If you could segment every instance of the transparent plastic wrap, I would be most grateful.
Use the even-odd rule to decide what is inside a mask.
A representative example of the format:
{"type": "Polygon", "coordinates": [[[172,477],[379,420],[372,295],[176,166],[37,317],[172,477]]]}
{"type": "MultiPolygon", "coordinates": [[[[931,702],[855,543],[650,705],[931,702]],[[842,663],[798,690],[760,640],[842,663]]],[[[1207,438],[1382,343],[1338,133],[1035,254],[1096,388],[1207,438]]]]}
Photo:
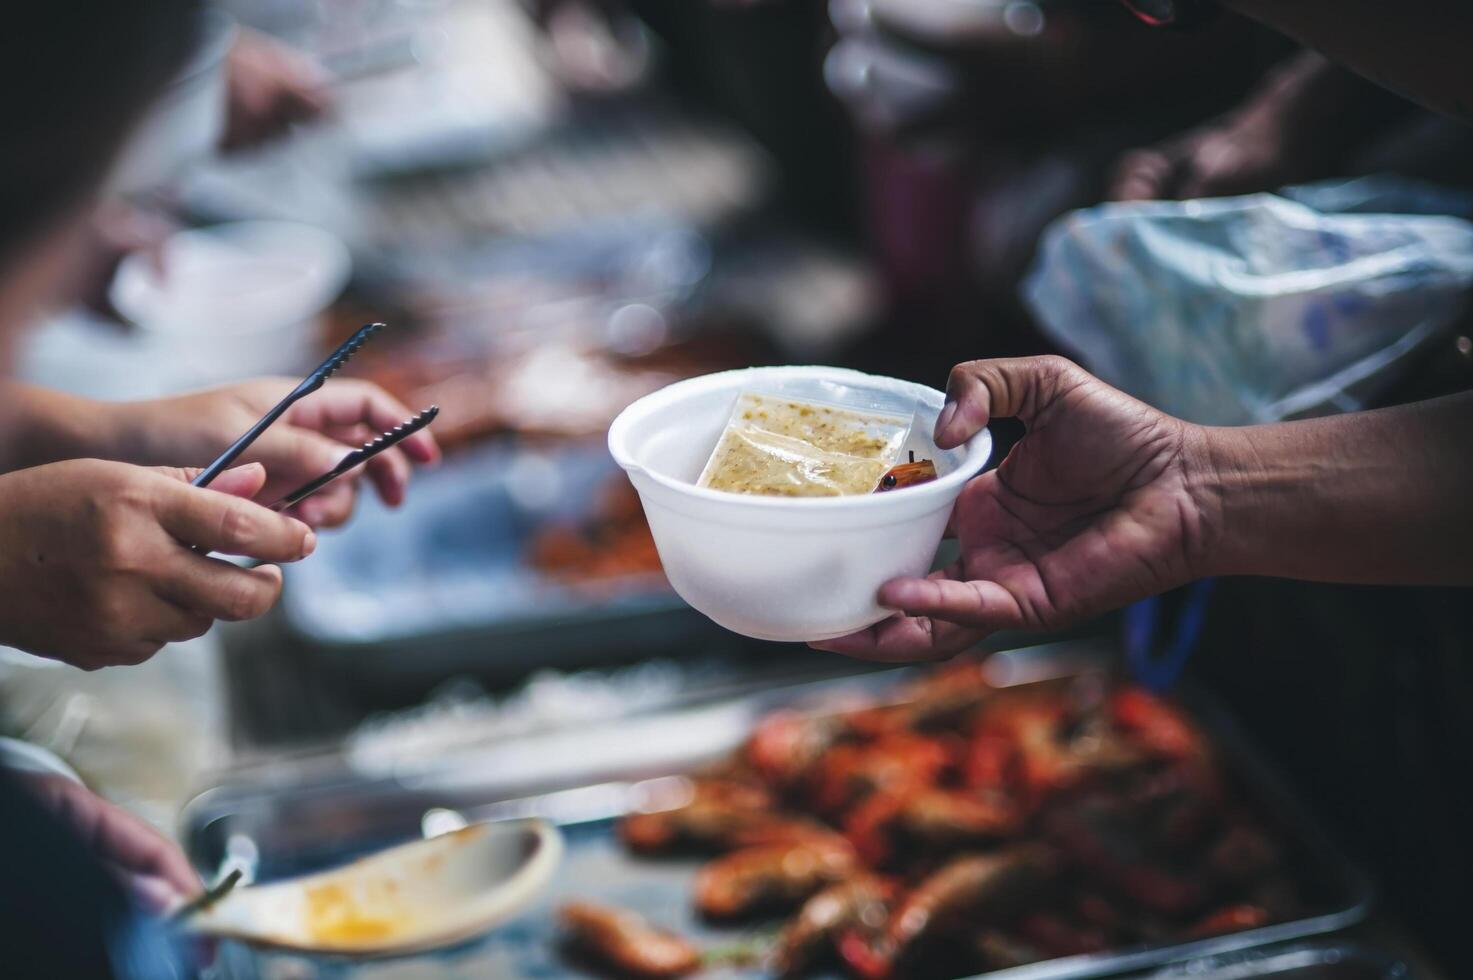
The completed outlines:
{"type": "Polygon", "coordinates": [[[699,479],[698,486],[735,493],[798,497],[861,495],[875,492],[888,472],[898,463],[913,426],[914,406],[841,386],[813,386],[839,390],[821,392],[835,397],[820,399],[750,390],[739,392],[729,419],[699,479]]]}
{"type": "Polygon", "coordinates": [[[1065,215],[1047,231],[1022,295],[1044,332],[1101,377],[1164,410],[1196,422],[1235,425],[1354,409],[1373,401],[1422,348],[1465,312],[1473,273],[1473,199],[1469,195],[1389,176],[1287,188],[1278,193],[1195,201],[1114,203],[1065,215]]]}

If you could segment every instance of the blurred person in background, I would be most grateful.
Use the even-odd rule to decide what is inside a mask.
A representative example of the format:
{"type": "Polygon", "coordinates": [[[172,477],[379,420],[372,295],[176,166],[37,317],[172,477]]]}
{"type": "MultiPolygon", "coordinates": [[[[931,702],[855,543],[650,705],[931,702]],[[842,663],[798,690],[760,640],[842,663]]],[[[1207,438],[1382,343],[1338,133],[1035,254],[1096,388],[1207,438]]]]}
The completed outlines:
{"type": "Polygon", "coordinates": [[[230,151],[254,147],[283,135],[295,124],[313,121],[331,110],[333,103],[328,77],[322,68],[306,55],[259,31],[242,27],[229,53],[226,66],[227,104],[226,123],[220,148],[230,151]]]}
{"type": "Polygon", "coordinates": [[[943,0],[856,0],[833,4],[839,40],[828,60],[828,83],[847,106],[859,134],[863,208],[875,257],[896,307],[890,328],[856,353],[863,367],[894,375],[900,357],[904,376],[930,377],[984,345],[994,354],[1033,353],[1046,348],[1016,297],[1043,228],[1061,213],[1095,203],[1104,195],[1109,164],[1126,149],[1164,137],[1232,105],[1285,50],[1285,41],[1240,18],[1227,18],[1192,33],[1143,31],[1119,5],[1073,0],[947,2],[943,0]],[[861,8],[854,17],[837,16],[844,8],[861,8]]]}
{"type": "MultiPolygon", "coordinates": [[[[1371,861],[1394,906],[1442,960],[1464,971],[1473,966],[1463,933],[1467,873],[1473,866],[1473,793],[1462,776],[1473,763],[1473,663],[1467,655],[1473,612],[1466,588],[1473,583],[1473,398],[1465,379],[1448,396],[1332,418],[1226,430],[1190,425],[1125,395],[1059,358],[964,363],[954,370],[937,441],[949,446],[994,416],[1016,415],[1028,430],[998,468],[967,487],[954,518],[963,558],[931,579],[892,581],[881,599],[903,613],[867,632],[819,645],[858,656],[898,660],[942,656],[1005,626],[1052,629],[1210,574],[1275,577],[1220,581],[1193,673],[1236,708],[1308,795],[1328,827],[1371,861]]],[[[1320,53],[1297,56],[1240,109],[1185,138],[1123,160],[1114,193],[1127,198],[1237,193],[1335,172],[1356,144],[1381,134],[1404,110],[1361,80],[1367,78],[1448,117],[1439,130],[1473,121],[1473,82],[1462,50],[1473,31],[1473,7],[1420,2],[1227,0],[1221,7],[1254,16],[1320,53]]],[[[1212,12],[1212,3],[1137,0],[1163,21],[1212,12]]],[[[1446,168],[1451,157],[1433,152],[1426,162],[1446,168]]]]}
{"type": "Polygon", "coordinates": [[[1278,65],[1242,103],[1225,113],[1154,145],[1125,152],[1112,168],[1108,196],[1114,200],[1192,199],[1254,193],[1327,178],[1390,173],[1465,187],[1473,178],[1473,132],[1449,119],[1421,108],[1313,51],[1301,51],[1278,65]]]}
{"type": "Polygon", "coordinates": [[[584,43],[554,41],[592,82],[610,75],[605,59],[593,58],[589,24],[638,17],[663,43],[660,60],[673,92],[735,121],[768,151],[781,177],[779,209],[784,220],[797,217],[818,234],[865,240],[889,302],[884,327],[841,358],[854,366],[917,379],[935,375],[975,349],[979,322],[990,351],[1030,353],[1040,346],[1014,296],[1042,228],[1059,213],[1100,200],[1109,165],[1124,149],[1163,137],[1232,105],[1288,47],[1282,39],[1237,17],[1191,35],[1144,31],[1117,5],[1074,0],[529,0],[550,35],[584,36],[584,43]]]}
{"type": "MultiPolygon", "coordinates": [[[[310,57],[257,30],[239,25],[225,62],[225,116],[218,149],[226,153],[243,153],[284,137],[296,125],[315,121],[334,108],[328,75],[310,57]]],[[[157,253],[165,240],[179,229],[172,219],[152,208],[134,203],[125,197],[115,196],[99,201],[94,213],[77,291],[83,303],[106,314],[111,312],[107,291],[119,263],[130,251],[157,253]]]]}
{"type": "Polygon", "coordinates": [[[1184,199],[1254,193],[1350,172],[1356,152],[1413,110],[1410,104],[1312,51],[1304,51],[1279,64],[1242,103],[1220,116],[1151,147],[1129,151],[1118,162],[1110,179],[1109,198],[1117,200],[1184,199]]]}
{"type": "MultiPolygon", "coordinates": [[[[841,112],[823,88],[822,55],[829,29],[828,0],[526,0],[562,58],[565,81],[588,92],[629,76],[616,59],[594,57],[596,37],[617,40],[635,19],[662,43],[658,59],[670,84],[665,88],[685,101],[719,113],[745,129],[770,153],[782,175],[781,212],[823,231],[841,234],[852,232],[853,194],[851,152],[841,112]]],[[[640,46],[626,43],[631,53],[640,46]]]]}
{"type": "MultiPolygon", "coordinates": [[[[104,404],[14,383],[0,385],[0,634],[0,643],[87,669],[140,662],[168,643],[201,635],[217,620],[259,616],[276,601],[282,582],[277,563],[299,560],[314,550],[314,527],[342,523],[353,508],[354,483],[346,480],[286,515],[260,504],[333,466],[352,445],[403,420],[409,411],[372,384],[332,381],[260,440],[241,464],[204,490],[188,486],[191,475],[250,425],[296,382],[264,380],[153,402],[104,404]],[[252,569],[207,556],[213,551],[267,562],[252,569]]],[[[0,362],[8,365],[13,339],[38,313],[74,299],[82,282],[98,196],[130,133],[190,50],[200,5],[193,0],[101,5],[29,4],[11,12],[0,42],[0,98],[6,130],[0,157],[0,362]]],[[[200,890],[199,881],[176,846],[136,818],[65,776],[0,770],[0,920],[3,975],[167,977],[179,966],[145,916],[200,890]]],[[[232,140],[259,139],[305,109],[301,95],[283,94],[280,60],[248,40],[246,65],[233,71],[232,140]]],[[[438,455],[433,439],[423,432],[367,475],[390,505],[402,500],[412,462],[431,463],[438,455]]]]}

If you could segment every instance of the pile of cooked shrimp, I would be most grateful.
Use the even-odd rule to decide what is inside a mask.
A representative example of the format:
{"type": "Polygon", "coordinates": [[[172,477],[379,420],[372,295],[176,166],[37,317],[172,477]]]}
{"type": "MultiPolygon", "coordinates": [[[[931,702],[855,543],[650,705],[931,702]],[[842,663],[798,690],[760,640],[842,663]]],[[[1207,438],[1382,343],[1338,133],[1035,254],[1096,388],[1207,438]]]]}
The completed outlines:
{"type": "MultiPolygon", "coordinates": [[[[750,954],[778,976],[795,976],[827,967],[864,980],[896,977],[957,976],[1067,955],[1237,931],[1292,917],[1300,906],[1299,889],[1280,861],[1280,843],[1242,797],[1195,724],[1171,703],[1097,675],[1011,688],[992,688],[979,661],[965,660],[934,671],[901,689],[895,699],[831,714],[776,713],[764,718],[735,756],[693,778],[678,806],[624,817],[619,832],[628,849],[641,855],[712,854],[696,876],[692,902],[710,922],[754,924],[777,918],[781,930],[750,954]]],[[[561,910],[565,937],[584,957],[619,975],[654,978],[692,975],[715,962],[708,951],[628,910],[578,901],[561,910]]]]}

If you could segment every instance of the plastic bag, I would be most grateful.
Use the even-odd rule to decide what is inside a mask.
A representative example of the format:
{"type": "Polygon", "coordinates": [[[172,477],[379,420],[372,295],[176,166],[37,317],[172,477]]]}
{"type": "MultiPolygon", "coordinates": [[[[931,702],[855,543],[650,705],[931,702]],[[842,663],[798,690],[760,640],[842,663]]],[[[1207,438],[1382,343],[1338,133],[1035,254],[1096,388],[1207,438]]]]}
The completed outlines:
{"type": "Polygon", "coordinates": [[[740,392],[727,424],[698,481],[699,486],[737,493],[785,496],[835,496],[873,493],[896,462],[912,428],[913,410],[907,415],[894,406],[869,403],[859,406],[751,391],[740,392]]]}
{"type": "Polygon", "coordinates": [[[1044,331],[1105,380],[1175,415],[1206,424],[1240,424],[1359,408],[1390,382],[1407,355],[1435,337],[1462,312],[1473,277],[1473,224],[1454,215],[1473,214],[1473,198],[1458,192],[1394,178],[1379,177],[1285,189],[1282,193],[1196,201],[1109,204],[1063,216],[1048,229],[1022,294],[1044,331]]]}

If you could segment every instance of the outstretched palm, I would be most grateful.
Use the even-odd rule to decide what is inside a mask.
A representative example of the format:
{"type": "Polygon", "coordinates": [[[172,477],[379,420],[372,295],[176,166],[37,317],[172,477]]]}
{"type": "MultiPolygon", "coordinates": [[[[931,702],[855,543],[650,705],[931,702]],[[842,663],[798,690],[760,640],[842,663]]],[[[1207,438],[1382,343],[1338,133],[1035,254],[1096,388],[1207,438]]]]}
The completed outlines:
{"type": "Polygon", "coordinates": [[[949,390],[957,408],[939,424],[938,443],[948,447],[964,440],[995,415],[1020,417],[1028,432],[1000,466],[969,483],[957,503],[952,523],[962,548],[959,561],[927,579],[897,579],[882,587],[881,602],[903,613],[857,634],[820,644],[824,649],[876,659],[917,659],[950,655],[997,628],[1052,629],[1190,580],[1207,522],[1191,491],[1196,452],[1193,428],[1111,388],[1062,358],[1032,358],[969,363],[954,370],[949,390]]]}

